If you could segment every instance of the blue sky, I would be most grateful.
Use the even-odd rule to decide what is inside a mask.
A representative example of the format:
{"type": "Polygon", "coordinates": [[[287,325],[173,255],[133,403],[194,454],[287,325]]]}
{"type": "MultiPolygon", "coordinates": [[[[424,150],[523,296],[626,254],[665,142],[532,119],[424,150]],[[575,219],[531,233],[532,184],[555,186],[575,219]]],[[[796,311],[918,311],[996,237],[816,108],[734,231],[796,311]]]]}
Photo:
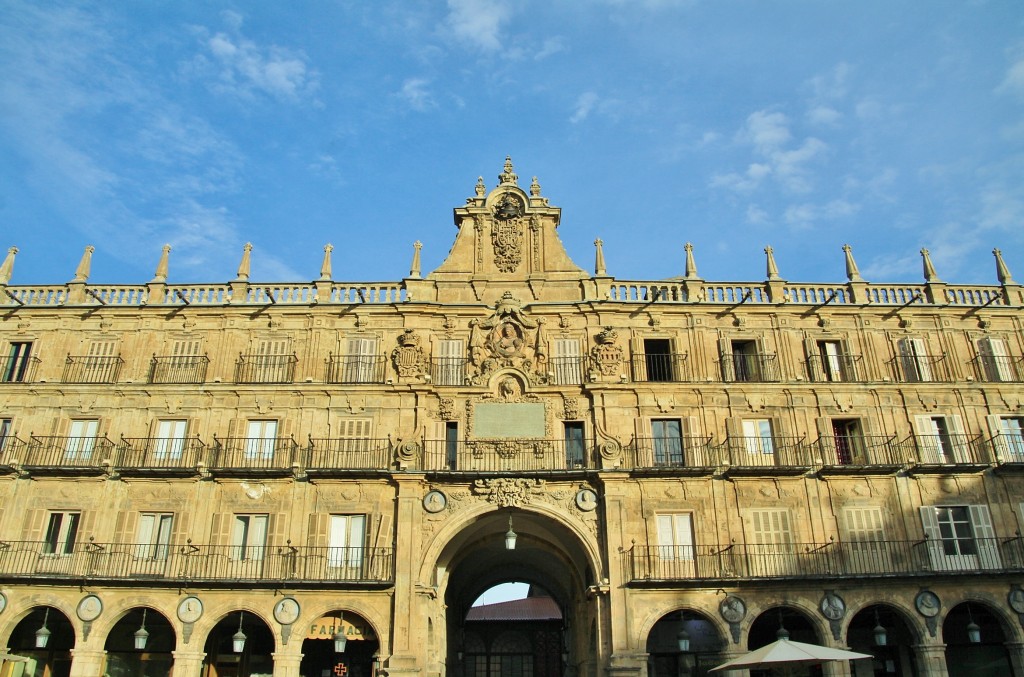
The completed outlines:
{"type": "Polygon", "coordinates": [[[622,279],[654,279],[682,274],[685,241],[693,242],[700,275],[708,280],[745,281],[765,279],[764,245],[773,245],[782,276],[795,282],[844,280],[842,244],[851,244],[865,280],[920,282],[920,247],[930,247],[940,277],[951,283],[995,283],[992,248],[998,246],[1019,280],[1024,271],[1024,1],[520,0],[248,2],[2,2],[0,10],[0,247],[19,246],[12,284],[55,284],[70,281],[85,244],[95,244],[91,282],[142,283],[152,278],[162,243],[171,243],[170,282],[226,281],[234,277],[244,243],[251,240],[253,281],[306,281],[317,278],[325,242],[333,243],[335,280],[396,281],[408,274],[414,240],[422,240],[424,272],[439,265],[455,236],[451,210],[472,194],[478,174],[492,187],[508,153],[525,188],[535,174],[551,203],[564,209],[560,233],[574,261],[592,272],[595,237],[603,238],[609,274],[622,279]]]}

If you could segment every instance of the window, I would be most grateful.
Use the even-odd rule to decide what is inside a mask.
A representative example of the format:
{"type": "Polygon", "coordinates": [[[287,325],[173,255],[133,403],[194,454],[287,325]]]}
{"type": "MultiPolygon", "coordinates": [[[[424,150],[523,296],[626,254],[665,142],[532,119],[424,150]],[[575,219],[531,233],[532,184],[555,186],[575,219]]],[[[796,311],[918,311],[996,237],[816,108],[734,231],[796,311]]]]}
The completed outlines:
{"type": "Polygon", "coordinates": [[[921,506],[920,512],[931,564],[934,570],[970,570],[999,568],[1001,564],[998,544],[992,527],[989,509],[985,504],[964,506],[921,506]]]}
{"type": "Polygon", "coordinates": [[[116,381],[120,363],[120,359],[117,353],[117,341],[91,341],[84,363],[85,371],[85,382],[104,382],[111,383],[116,381]]]}
{"type": "Polygon", "coordinates": [[[7,418],[0,418],[0,453],[5,451],[7,445],[8,439],[11,435],[12,420],[7,418]]]}
{"type": "Polygon", "coordinates": [[[157,422],[153,451],[155,458],[162,459],[181,459],[184,450],[187,421],[183,420],[162,420],[157,422]]]}
{"type": "Polygon", "coordinates": [[[867,572],[888,573],[892,571],[890,551],[886,548],[882,511],[879,507],[870,506],[868,507],[847,507],[842,511],[845,549],[851,570],[855,572],[867,572]]]}
{"type": "Polygon", "coordinates": [[[690,513],[657,514],[658,544],[659,558],[663,560],[685,560],[692,561],[694,557],[694,545],[693,540],[692,517],[690,513]]]}
{"type": "Polygon", "coordinates": [[[855,419],[832,419],[832,427],[835,458],[829,460],[840,465],[849,465],[855,462],[862,463],[866,462],[864,451],[864,441],[859,420],[855,419]]]}
{"type": "Polygon", "coordinates": [[[32,348],[33,344],[30,342],[12,342],[2,374],[2,382],[23,382],[28,380],[32,356],[32,348]]]}
{"type": "Polygon", "coordinates": [[[555,384],[579,384],[583,382],[582,360],[579,341],[575,339],[560,338],[555,340],[553,344],[554,350],[554,355],[551,360],[551,366],[555,384]]]}
{"type": "Polygon", "coordinates": [[[643,343],[645,356],[646,380],[653,382],[670,382],[674,380],[673,375],[672,348],[670,339],[644,339],[643,343]]]}
{"type": "Polygon", "coordinates": [[[746,419],[742,421],[742,431],[745,449],[749,454],[774,455],[774,447],[771,422],[769,419],[746,419]]]}
{"type": "Polygon", "coordinates": [[[377,361],[377,338],[349,338],[347,344],[348,348],[345,360],[344,375],[343,382],[356,383],[371,383],[376,381],[375,376],[377,361]]]}
{"type": "Polygon", "coordinates": [[[273,459],[275,450],[277,438],[277,420],[249,420],[247,424],[247,433],[245,441],[245,459],[273,459]]]}
{"type": "Polygon", "coordinates": [[[762,380],[760,367],[757,342],[753,340],[733,340],[731,343],[734,374],[734,380],[738,382],[757,382],[762,380]]]}
{"type": "Polygon", "coordinates": [[[1024,417],[1018,416],[1001,416],[999,419],[999,434],[1001,439],[1005,454],[1018,462],[1024,459],[1024,417]]]}
{"type": "Polygon", "coordinates": [[[751,513],[753,543],[749,546],[754,557],[750,566],[752,575],[777,575],[791,572],[796,564],[788,509],[759,509],[751,513]]]}
{"type": "Polygon", "coordinates": [[[68,459],[90,459],[97,440],[99,421],[94,419],[82,419],[71,421],[65,452],[68,459]]]}
{"type": "Polygon", "coordinates": [[[464,366],[466,361],[463,341],[459,339],[445,339],[438,341],[438,353],[434,378],[435,385],[451,385],[455,386],[462,385],[464,380],[464,366]]]}
{"type": "Polygon", "coordinates": [[[997,338],[986,337],[978,340],[977,345],[982,378],[989,382],[1003,382],[1016,380],[1014,366],[1009,355],[1004,340],[997,338]]]}
{"type": "Polygon", "coordinates": [[[655,466],[683,466],[683,444],[681,423],[679,419],[652,419],[651,424],[655,466]]]}
{"type": "Polygon", "coordinates": [[[919,454],[921,463],[937,464],[967,463],[971,460],[967,441],[959,416],[918,416],[916,420],[918,434],[917,438],[919,454]]]}
{"type": "Polygon", "coordinates": [[[234,517],[231,538],[230,559],[237,560],[262,560],[266,545],[268,514],[236,514],[234,517]]]}
{"type": "Polygon", "coordinates": [[[584,428],[583,422],[574,421],[564,422],[564,436],[567,468],[577,468],[584,467],[586,458],[585,451],[584,428]]]}
{"type": "Polygon", "coordinates": [[[139,528],[136,540],[136,551],[135,556],[140,559],[166,560],[169,552],[173,515],[165,513],[141,513],[139,521],[139,528]]]}
{"type": "Polygon", "coordinates": [[[837,382],[852,380],[845,374],[844,363],[845,356],[842,349],[842,342],[833,340],[823,340],[817,342],[818,356],[820,360],[821,372],[824,381],[837,382]]]}
{"type": "Polygon", "coordinates": [[[328,565],[333,568],[351,568],[360,569],[364,558],[365,520],[365,515],[330,515],[330,522],[328,557],[328,565]]]}
{"type": "Polygon", "coordinates": [[[43,553],[57,555],[70,554],[74,551],[74,547],[77,536],[81,514],[77,512],[54,512],[50,514],[43,549],[43,553]]]}
{"type": "Polygon", "coordinates": [[[252,357],[252,371],[240,380],[261,383],[284,383],[292,381],[293,356],[290,352],[290,342],[286,339],[264,339],[257,342],[255,353],[252,357]]]}
{"type": "Polygon", "coordinates": [[[450,421],[445,423],[445,450],[447,465],[450,470],[456,470],[458,466],[458,423],[450,421]]]}
{"type": "Polygon", "coordinates": [[[915,338],[905,338],[898,341],[899,360],[905,382],[926,382],[932,380],[932,373],[929,356],[924,340],[915,338]]]}

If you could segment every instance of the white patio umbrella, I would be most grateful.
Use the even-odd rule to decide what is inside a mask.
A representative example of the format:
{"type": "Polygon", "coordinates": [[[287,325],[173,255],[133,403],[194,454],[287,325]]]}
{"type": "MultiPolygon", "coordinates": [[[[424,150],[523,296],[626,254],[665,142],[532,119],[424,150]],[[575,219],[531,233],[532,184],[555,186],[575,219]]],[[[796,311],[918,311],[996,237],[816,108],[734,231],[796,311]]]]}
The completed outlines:
{"type": "Polygon", "coordinates": [[[792,667],[817,665],[830,662],[851,660],[872,657],[871,655],[788,640],[785,636],[776,641],[715,667],[710,671],[717,671],[759,668],[782,668],[785,674],[791,674],[792,667]]]}

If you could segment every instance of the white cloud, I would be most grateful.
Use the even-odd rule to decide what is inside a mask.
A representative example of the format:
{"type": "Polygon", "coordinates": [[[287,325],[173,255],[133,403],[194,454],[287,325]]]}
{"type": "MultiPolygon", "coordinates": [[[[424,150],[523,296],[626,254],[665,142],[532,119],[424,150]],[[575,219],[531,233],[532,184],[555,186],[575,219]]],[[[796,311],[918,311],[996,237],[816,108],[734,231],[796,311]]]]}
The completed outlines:
{"type": "Polygon", "coordinates": [[[453,37],[476,48],[486,52],[496,51],[502,47],[501,31],[511,16],[510,4],[494,0],[448,0],[449,11],[445,22],[453,37]]]}
{"type": "Polygon", "coordinates": [[[815,125],[832,127],[837,126],[842,118],[842,114],[834,108],[827,106],[816,106],[811,109],[806,114],[808,122],[815,125]]]}
{"type": "Polygon", "coordinates": [[[769,221],[769,216],[767,212],[756,205],[752,204],[747,207],[746,216],[747,222],[756,225],[766,225],[769,221]]]}
{"type": "Polygon", "coordinates": [[[588,91],[580,95],[577,100],[574,111],[569,120],[572,124],[576,124],[586,119],[590,114],[599,101],[599,97],[596,93],[588,91]]]}
{"type": "Polygon", "coordinates": [[[410,108],[419,112],[424,112],[437,108],[437,103],[428,88],[429,80],[422,78],[411,78],[404,81],[401,89],[397,92],[397,96],[406,102],[410,108]]]}
{"type": "Polygon", "coordinates": [[[840,62],[827,74],[814,77],[808,81],[812,91],[812,100],[819,103],[842,100],[848,95],[848,80],[852,70],[851,66],[845,62],[840,62]]]}
{"type": "Polygon", "coordinates": [[[1001,93],[1005,92],[1024,97],[1024,58],[1021,58],[1010,66],[1005,77],[995,91],[1001,93]]]}
{"type": "Polygon", "coordinates": [[[781,112],[762,110],[751,113],[735,137],[738,143],[752,145],[754,153],[759,159],[749,164],[745,172],[714,175],[711,182],[712,187],[724,187],[740,192],[748,192],[759,187],[770,175],[789,192],[798,193],[808,192],[811,188],[811,180],[806,166],[826,151],[829,147],[822,141],[813,137],[806,137],[798,147],[789,147],[793,139],[788,118],[781,112]]]}
{"type": "Polygon", "coordinates": [[[543,42],[540,49],[533,56],[534,60],[539,61],[544,59],[554,54],[564,51],[565,47],[563,39],[559,37],[547,37],[543,42]]]}
{"type": "Polygon", "coordinates": [[[853,215],[859,210],[859,206],[842,199],[838,199],[822,204],[804,203],[788,207],[784,213],[784,221],[794,228],[803,229],[811,228],[824,222],[833,222],[853,215]]]}
{"type": "Polygon", "coordinates": [[[788,126],[789,121],[785,115],[778,112],[756,111],[748,116],[746,123],[740,134],[740,138],[754,145],[756,150],[763,154],[770,154],[790,140],[791,136],[788,126]]]}

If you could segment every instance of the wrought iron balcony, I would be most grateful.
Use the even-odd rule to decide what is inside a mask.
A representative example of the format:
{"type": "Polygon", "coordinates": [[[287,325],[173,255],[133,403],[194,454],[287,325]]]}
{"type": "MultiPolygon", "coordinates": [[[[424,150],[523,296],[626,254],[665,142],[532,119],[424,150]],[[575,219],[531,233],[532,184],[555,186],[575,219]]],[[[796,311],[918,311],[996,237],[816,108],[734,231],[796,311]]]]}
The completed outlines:
{"type": "Polygon", "coordinates": [[[104,357],[67,355],[65,366],[62,376],[62,382],[83,384],[92,383],[116,383],[124,361],[118,356],[110,356],[104,357]]]}
{"type": "Polygon", "coordinates": [[[548,361],[549,376],[551,384],[560,385],[578,385],[584,383],[587,370],[587,359],[582,356],[567,356],[565,357],[551,357],[548,361]]]}
{"type": "Polygon", "coordinates": [[[777,382],[781,380],[778,364],[777,356],[773,354],[749,353],[734,353],[723,355],[721,363],[723,382],[777,382]]]}
{"type": "Polygon", "coordinates": [[[1024,464],[1024,434],[999,433],[987,440],[985,445],[997,463],[1003,463],[1024,464]]]}
{"type": "Polygon", "coordinates": [[[338,470],[386,470],[391,467],[392,453],[390,439],[315,438],[309,437],[309,443],[306,470],[313,471],[338,470]]]}
{"type": "Polygon", "coordinates": [[[688,354],[664,353],[633,353],[631,360],[632,381],[637,382],[687,382],[692,381],[687,361],[688,354]]]}
{"type": "Polygon", "coordinates": [[[945,355],[903,355],[893,359],[890,363],[895,380],[906,383],[943,382],[951,382],[952,378],[947,360],[945,355]]]}
{"type": "Polygon", "coordinates": [[[170,470],[175,469],[194,469],[201,463],[209,463],[206,446],[197,438],[162,438],[158,437],[140,438],[125,438],[121,437],[121,451],[118,462],[118,468],[170,470]]]}
{"type": "Polygon", "coordinates": [[[862,373],[862,356],[845,353],[839,353],[834,355],[813,355],[808,358],[807,365],[809,379],[813,382],[857,382],[863,380],[862,373]]]}
{"type": "Polygon", "coordinates": [[[203,355],[186,356],[178,355],[176,356],[153,356],[150,367],[149,382],[155,384],[201,384],[205,382],[210,359],[203,355]]]}
{"type": "Polygon", "coordinates": [[[28,443],[24,458],[19,460],[21,465],[28,468],[55,469],[63,468],[94,469],[113,468],[118,461],[116,445],[105,437],[39,436],[32,435],[28,443]]]}
{"type": "Polygon", "coordinates": [[[41,361],[37,358],[32,356],[15,355],[7,358],[0,372],[0,383],[29,383],[34,382],[37,369],[41,361]]]}
{"type": "Polygon", "coordinates": [[[597,467],[586,442],[567,441],[563,439],[517,439],[467,441],[428,440],[424,442],[423,459],[423,469],[430,471],[488,472],[520,472],[577,470],[597,467]]]}
{"type": "Polygon", "coordinates": [[[265,470],[287,471],[301,462],[298,445],[292,437],[270,437],[264,438],[234,437],[220,439],[214,436],[213,454],[209,466],[215,470],[265,470]]]}
{"type": "Polygon", "coordinates": [[[467,359],[462,357],[447,357],[443,358],[433,358],[431,362],[431,377],[433,385],[446,386],[461,386],[465,384],[467,359]]]}
{"type": "Polygon", "coordinates": [[[904,464],[913,456],[904,441],[897,440],[895,436],[851,434],[853,435],[833,435],[819,438],[814,444],[821,466],[895,466],[904,464]]]}
{"type": "Polygon", "coordinates": [[[765,579],[867,577],[903,577],[1024,571],[1024,541],[1019,537],[1009,539],[973,539],[968,553],[949,554],[946,542],[933,540],[909,541],[832,541],[824,543],[756,544],[734,544],[723,546],[650,546],[635,545],[621,554],[626,579],[635,584],[697,580],[765,579]]]}
{"type": "Polygon", "coordinates": [[[719,451],[711,445],[711,438],[692,436],[677,436],[675,437],[647,437],[635,438],[630,447],[632,466],[639,469],[652,468],[705,468],[719,465],[719,451]]]}
{"type": "Polygon", "coordinates": [[[384,356],[368,355],[332,355],[327,360],[327,368],[326,379],[328,383],[337,384],[353,384],[364,383],[379,384],[384,383],[385,379],[386,362],[384,356]]]}
{"type": "Polygon", "coordinates": [[[297,359],[296,355],[252,354],[248,355],[242,354],[236,364],[235,382],[246,384],[273,383],[293,383],[297,359]]]}
{"type": "Polygon", "coordinates": [[[282,582],[361,585],[393,583],[393,548],[364,547],[342,548],[293,546],[233,546],[156,544],[78,543],[62,552],[54,552],[53,544],[39,541],[0,541],[0,577],[10,578],[127,581],[158,581],[170,583],[231,582],[276,585],[282,582]]]}
{"type": "Polygon", "coordinates": [[[24,458],[24,452],[27,447],[27,443],[16,436],[11,434],[0,437],[0,465],[10,467],[14,461],[19,461],[24,458]]]}
{"type": "Polygon", "coordinates": [[[773,436],[743,436],[727,437],[720,449],[720,463],[736,467],[763,467],[790,468],[807,467],[814,464],[814,460],[805,443],[806,437],[771,435],[773,436]]]}
{"type": "Polygon", "coordinates": [[[990,382],[1019,382],[1024,381],[1024,357],[984,355],[976,357],[972,362],[976,377],[979,381],[990,382]]]}
{"type": "Polygon", "coordinates": [[[976,437],[960,434],[943,434],[939,435],[915,435],[904,440],[903,444],[914,451],[912,460],[921,465],[981,465],[990,463],[994,460],[989,454],[980,436],[976,437]]]}

